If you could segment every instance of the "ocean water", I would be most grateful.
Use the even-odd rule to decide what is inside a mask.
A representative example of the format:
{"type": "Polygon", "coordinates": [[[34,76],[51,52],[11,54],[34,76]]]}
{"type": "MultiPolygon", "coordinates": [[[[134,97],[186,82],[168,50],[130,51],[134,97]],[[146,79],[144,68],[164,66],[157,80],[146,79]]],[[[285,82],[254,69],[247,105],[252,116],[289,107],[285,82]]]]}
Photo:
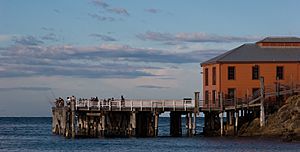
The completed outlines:
{"type": "MultiPolygon", "coordinates": [[[[284,142],[277,138],[263,138],[255,137],[257,138],[227,137],[205,137],[201,136],[189,137],[168,137],[169,133],[169,118],[160,118],[159,123],[159,137],[153,138],[116,138],[68,139],[51,133],[51,118],[44,117],[42,118],[27,118],[29,117],[22,118],[0,117],[0,151],[69,151],[116,151],[125,152],[157,151],[161,152],[178,151],[227,151],[234,152],[247,151],[251,152],[256,151],[268,151],[272,152],[277,151],[300,151],[300,142],[284,142]]],[[[200,132],[203,125],[203,120],[199,118],[197,129],[200,132]]],[[[183,130],[183,134],[185,134],[185,130],[183,130]]]]}

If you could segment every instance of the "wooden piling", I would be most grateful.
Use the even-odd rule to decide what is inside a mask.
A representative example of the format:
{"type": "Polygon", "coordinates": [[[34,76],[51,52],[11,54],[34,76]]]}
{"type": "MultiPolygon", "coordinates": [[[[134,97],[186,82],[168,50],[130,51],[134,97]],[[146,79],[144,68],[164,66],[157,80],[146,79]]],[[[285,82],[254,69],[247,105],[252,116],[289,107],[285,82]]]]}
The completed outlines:
{"type": "Polygon", "coordinates": [[[233,121],[234,117],[233,111],[228,111],[229,115],[229,125],[233,125],[233,121]]]}
{"type": "Polygon", "coordinates": [[[196,119],[197,115],[195,112],[193,118],[192,132],[193,135],[196,135],[196,119]]]}
{"type": "Polygon", "coordinates": [[[264,77],[260,77],[260,97],[261,95],[260,100],[260,127],[266,126],[265,125],[265,118],[264,103],[264,77]]]}
{"type": "Polygon", "coordinates": [[[182,136],[181,118],[181,114],[180,112],[172,111],[170,113],[170,135],[174,137],[182,136]]]}
{"type": "Polygon", "coordinates": [[[224,128],[223,121],[224,123],[223,117],[224,119],[223,110],[223,100],[222,96],[223,98],[222,93],[221,91],[219,96],[220,106],[220,110],[221,114],[220,123],[220,128],[221,132],[220,133],[222,137],[223,135],[224,128]]]}
{"type": "Polygon", "coordinates": [[[76,100],[77,99],[73,99],[72,101],[71,99],[71,130],[72,134],[71,132],[72,138],[75,138],[75,106],[76,102],[75,104],[76,100]]]}
{"type": "Polygon", "coordinates": [[[238,126],[239,114],[239,110],[238,110],[236,111],[235,112],[235,123],[234,127],[235,125],[234,129],[236,129],[234,131],[236,136],[238,132],[238,126]]]}
{"type": "Polygon", "coordinates": [[[192,120],[192,113],[187,113],[186,116],[186,120],[187,130],[187,134],[188,136],[192,136],[193,135],[192,120]]]}
{"type": "Polygon", "coordinates": [[[103,138],[105,134],[105,131],[106,122],[105,117],[105,113],[101,113],[100,120],[101,118],[100,123],[101,121],[101,126],[100,133],[103,138]]]}
{"type": "Polygon", "coordinates": [[[155,127],[155,131],[154,135],[155,137],[158,136],[158,126],[159,116],[158,112],[155,112],[154,117],[155,122],[154,120],[154,127],[155,125],[154,129],[155,127]]]}
{"type": "Polygon", "coordinates": [[[130,119],[130,121],[129,126],[130,124],[129,129],[129,136],[135,136],[136,134],[136,113],[135,111],[131,112],[130,119]]]}

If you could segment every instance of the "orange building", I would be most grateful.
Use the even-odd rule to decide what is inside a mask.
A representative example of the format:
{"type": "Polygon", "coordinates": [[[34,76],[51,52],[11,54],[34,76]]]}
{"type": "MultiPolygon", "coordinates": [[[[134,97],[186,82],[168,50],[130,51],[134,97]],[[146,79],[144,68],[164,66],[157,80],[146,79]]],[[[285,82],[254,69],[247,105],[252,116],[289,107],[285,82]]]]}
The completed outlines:
{"type": "Polygon", "coordinates": [[[300,73],[299,75],[300,67],[299,63],[300,61],[300,38],[294,37],[269,37],[255,43],[243,45],[211,59],[202,63],[201,66],[203,69],[203,108],[214,108],[220,107],[219,98],[219,93],[222,92],[224,99],[236,99],[254,96],[257,91],[260,87],[260,77],[264,77],[264,84],[266,88],[276,88],[277,84],[288,86],[296,86],[300,81],[300,73]]]}

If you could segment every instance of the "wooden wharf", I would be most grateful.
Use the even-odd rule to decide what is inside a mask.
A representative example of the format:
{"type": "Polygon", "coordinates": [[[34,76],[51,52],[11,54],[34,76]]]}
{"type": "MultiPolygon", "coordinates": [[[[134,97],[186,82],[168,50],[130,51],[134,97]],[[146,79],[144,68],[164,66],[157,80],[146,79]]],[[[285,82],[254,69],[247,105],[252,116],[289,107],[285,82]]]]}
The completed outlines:
{"type": "Polygon", "coordinates": [[[116,99],[108,101],[103,99],[98,100],[82,99],[78,100],[74,97],[69,97],[68,105],[60,104],[56,104],[56,106],[52,107],[52,133],[60,135],[70,138],[69,137],[75,138],[78,137],[154,137],[158,136],[158,132],[159,114],[166,112],[170,112],[170,136],[182,136],[182,115],[186,115],[187,136],[193,136],[196,132],[196,116],[199,112],[199,92],[195,92],[195,98],[193,101],[191,98],[179,100],[152,100],[116,99]]]}
{"type": "Polygon", "coordinates": [[[159,115],[165,112],[170,112],[170,136],[182,136],[182,116],[185,114],[187,135],[192,136],[196,134],[196,117],[201,111],[204,115],[204,121],[203,134],[208,136],[221,135],[238,135],[239,128],[245,123],[249,123],[256,118],[260,118],[260,126],[263,127],[266,123],[266,119],[267,115],[282,105],[282,102],[290,96],[300,93],[300,85],[295,85],[289,86],[276,84],[276,86],[265,86],[262,77],[260,88],[252,97],[229,99],[225,95],[220,92],[217,99],[213,105],[209,104],[203,104],[204,100],[199,99],[199,92],[195,92],[195,99],[169,100],[154,100],[116,99],[108,101],[102,99],[95,101],[88,99],[84,99],[78,100],[74,97],[70,97],[69,105],[57,105],[52,108],[52,133],[74,138],[77,137],[154,137],[158,136],[158,131],[159,115]]]}

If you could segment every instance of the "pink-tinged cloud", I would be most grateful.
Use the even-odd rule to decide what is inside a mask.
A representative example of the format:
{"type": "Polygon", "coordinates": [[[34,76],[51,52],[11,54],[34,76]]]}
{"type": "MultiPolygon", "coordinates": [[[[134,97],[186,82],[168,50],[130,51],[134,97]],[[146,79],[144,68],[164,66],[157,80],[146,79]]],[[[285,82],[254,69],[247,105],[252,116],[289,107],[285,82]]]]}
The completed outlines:
{"type": "Polygon", "coordinates": [[[113,22],[111,21],[115,21],[117,20],[113,17],[107,16],[98,15],[98,14],[89,13],[88,15],[93,18],[98,20],[99,21],[108,21],[113,22]]]}
{"type": "Polygon", "coordinates": [[[149,13],[156,14],[162,11],[160,9],[150,8],[148,9],[143,10],[149,13]]]}
{"type": "Polygon", "coordinates": [[[149,31],[145,33],[141,33],[136,35],[137,37],[138,38],[142,40],[161,41],[170,43],[171,42],[197,42],[201,43],[204,42],[223,43],[242,42],[249,42],[256,41],[261,38],[257,36],[232,36],[228,35],[226,36],[214,34],[210,34],[197,32],[193,33],[179,33],[173,34],[169,33],[153,32],[149,31]]]}
{"type": "Polygon", "coordinates": [[[103,8],[109,7],[109,3],[108,5],[105,1],[104,3],[104,0],[91,0],[91,3],[95,5],[96,6],[103,8]]]}
{"type": "Polygon", "coordinates": [[[110,12],[115,13],[116,13],[116,14],[129,16],[129,15],[128,11],[124,8],[112,8],[107,10],[110,12]]]}
{"type": "Polygon", "coordinates": [[[94,34],[90,34],[89,36],[97,38],[99,38],[104,41],[118,41],[116,39],[110,36],[102,34],[92,33],[94,34]]]}

